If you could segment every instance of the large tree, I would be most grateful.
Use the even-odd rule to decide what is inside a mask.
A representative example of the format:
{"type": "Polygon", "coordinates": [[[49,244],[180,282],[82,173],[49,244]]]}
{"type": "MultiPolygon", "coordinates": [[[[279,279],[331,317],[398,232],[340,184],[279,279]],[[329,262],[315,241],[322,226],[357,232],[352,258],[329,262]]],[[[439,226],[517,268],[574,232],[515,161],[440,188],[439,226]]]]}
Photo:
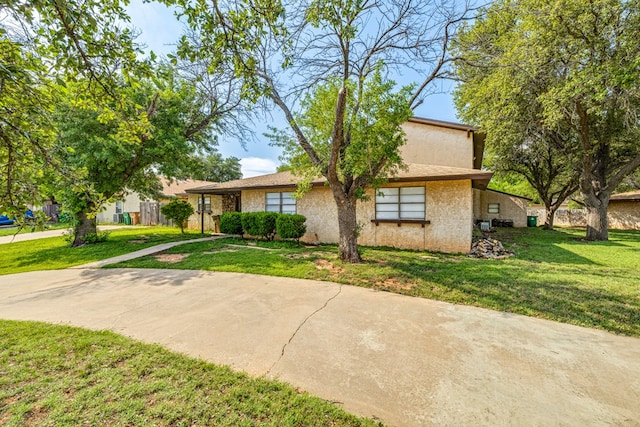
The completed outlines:
{"type": "Polygon", "coordinates": [[[127,74],[147,68],[145,63],[137,59],[138,50],[133,41],[135,35],[125,26],[127,19],[123,7],[125,2],[114,0],[87,0],[80,2],[61,0],[9,0],[0,2],[0,167],[3,171],[0,175],[0,211],[9,211],[19,216],[26,204],[42,202],[39,187],[44,173],[54,167],[57,171],[58,179],[72,182],[74,176],[67,176],[61,164],[57,163],[51,154],[55,132],[52,117],[59,94],[54,86],[56,81],[83,79],[92,83],[86,87],[87,94],[98,88],[99,92],[113,95],[114,73],[116,68],[127,74]]]}
{"type": "Polygon", "coordinates": [[[122,197],[124,193],[134,191],[147,196],[155,196],[160,189],[158,174],[172,178],[187,176],[198,163],[195,153],[208,148],[214,139],[212,133],[214,126],[233,110],[235,104],[225,105],[201,96],[194,83],[175,76],[173,69],[161,67],[153,78],[136,79],[133,84],[122,83],[120,87],[111,87],[117,98],[104,97],[103,99],[87,98],[83,95],[88,82],[67,84],[65,102],[60,104],[56,111],[57,142],[55,155],[75,177],[74,183],[58,189],[58,198],[77,220],[73,245],[78,246],[85,243],[87,236],[96,232],[95,216],[104,202],[122,197]]]}
{"type": "Polygon", "coordinates": [[[595,0],[588,2],[580,0],[500,0],[487,8],[474,24],[463,31],[456,52],[463,59],[457,63],[461,82],[457,95],[457,102],[463,117],[474,121],[493,134],[491,139],[499,145],[503,142],[514,147],[528,145],[532,153],[550,154],[561,168],[564,163],[579,172],[578,184],[587,212],[587,240],[608,240],[607,209],[610,195],[623,179],[640,166],[640,94],[638,87],[640,80],[640,45],[637,40],[637,30],[640,25],[640,4],[636,1],[614,0],[595,0]],[[509,134],[508,126],[515,124],[511,131],[520,132],[521,141],[517,142],[517,135],[509,134]]]}
{"type": "MultiPolygon", "coordinates": [[[[449,1],[381,0],[308,0],[286,3],[280,0],[160,0],[176,7],[199,37],[196,43],[185,38],[177,51],[184,58],[208,58],[212,64],[231,66],[244,81],[245,97],[253,101],[266,101],[266,107],[276,106],[284,115],[299,147],[308,157],[311,170],[326,178],[336,204],[339,221],[339,251],[341,259],[348,262],[361,262],[357,246],[358,225],[356,219],[356,202],[364,187],[372,184],[395,164],[397,150],[355,166],[347,164],[352,144],[367,144],[354,139],[353,125],[364,103],[373,101],[363,96],[368,84],[388,91],[374,95],[380,97],[393,96],[396,89],[389,85],[386,76],[391,72],[414,70],[418,79],[408,105],[414,109],[433,88],[431,84],[445,73],[450,59],[447,48],[453,33],[467,11],[467,5],[449,1]],[[299,123],[297,117],[305,109],[300,101],[319,90],[333,90],[331,107],[324,118],[323,130],[330,129],[320,151],[314,141],[313,130],[299,123]],[[373,84],[373,74],[377,69],[383,81],[373,84]]],[[[394,129],[400,134],[400,122],[394,129]]]]}
{"type": "Polygon", "coordinates": [[[198,158],[198,164],[193,172],[188,175],[193,179],[218,182],[224,182],[243,178],[242,175],[240,160],[234,157],[223,158],[219,152],[215,151],[198,158]]]}

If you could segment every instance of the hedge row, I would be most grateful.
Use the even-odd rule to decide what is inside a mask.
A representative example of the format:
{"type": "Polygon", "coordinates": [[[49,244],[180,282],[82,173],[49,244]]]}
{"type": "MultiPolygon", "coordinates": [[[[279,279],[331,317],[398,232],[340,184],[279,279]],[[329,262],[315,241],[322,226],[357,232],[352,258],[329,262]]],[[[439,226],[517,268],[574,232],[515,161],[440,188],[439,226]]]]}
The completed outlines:
{"type": "Polygon", "coordinates": [[[251,236],[259,236],[272,241],[276,235],[282,239],[299,239],[306,233],[305,216],[297,214],[283,214],[272,212],[229,212],[223,214],[220,219],[220,232],[227,234],[247,234],[251,236]]]}

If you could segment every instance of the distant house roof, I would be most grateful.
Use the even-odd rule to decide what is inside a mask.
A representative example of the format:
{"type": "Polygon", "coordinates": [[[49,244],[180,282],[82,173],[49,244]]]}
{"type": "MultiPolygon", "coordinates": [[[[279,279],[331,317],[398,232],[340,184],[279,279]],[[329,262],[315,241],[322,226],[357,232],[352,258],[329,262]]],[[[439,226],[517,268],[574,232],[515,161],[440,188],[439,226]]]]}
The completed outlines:
{"type": "Polygon", "coordinates": [[[189,188],[216,184],[215,182],[209,181],[193,180],[189,179],[183,180],[169,180],[166,178],[161,178],[161,180],[163,187],[161,194],[165,197],[171,197],[186,196],[187,194],[186,190],[189,188]]]}
{"type": "MultiPolygon", "coordinates": [[[[436,181],[470,179],[474,182],[474,187],[484,189],[492,177],[493,172],[481,170],[422,164],[409,164],[407,170],[400,170],[396,177],[389,178],[389,182],[436,181]]],[[[282,172],[243,179],[201,186],[195,186],[185,191],[191,194],[223,194],[246,190],[289,188],[294,187],[301,179],[290,172],[282,172]]],[[[314,179],[311,186],[325,186],[326,179],[322,177],[314,179]]]]}
{"type": "Polygon", "coordinates": [[[615,194],[610,197],[610,201],[640,201],[640,190],[636,190],[638,191],[634,191],[628,192],[615,194]]]}

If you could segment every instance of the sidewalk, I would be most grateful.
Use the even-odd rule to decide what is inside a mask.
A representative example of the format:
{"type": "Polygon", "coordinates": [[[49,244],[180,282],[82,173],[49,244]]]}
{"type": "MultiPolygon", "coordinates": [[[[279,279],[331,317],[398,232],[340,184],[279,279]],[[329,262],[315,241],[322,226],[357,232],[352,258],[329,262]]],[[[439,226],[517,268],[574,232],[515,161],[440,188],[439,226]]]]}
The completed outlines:
{"type": "Polygon", "coordinates": [[[70,268],[76,269],[99,268],[104,266],[134,259],[157,253],[176,246],[184,244],[198,242],[209,241],[228,236],[222,235],[217,236],[213,236],[202,238],[187,240],[166,243],[157,245],[111,258],[101,260],[82,265],[71,267],[70,268]]]}
{"type": "MultiPolygon", "coordinates": [[[[68,233],[70,229],[58,229],[54,230],[40,231],[21,233],[16,235],[0,236],[0,244],[6,244],[18,242],[34,240],[46,238],[63,236],[66,233],[68,233]]],[[[99,231],[111,230],[116,229],[123,228],[126,226],[98,226],[99,231]]]]}

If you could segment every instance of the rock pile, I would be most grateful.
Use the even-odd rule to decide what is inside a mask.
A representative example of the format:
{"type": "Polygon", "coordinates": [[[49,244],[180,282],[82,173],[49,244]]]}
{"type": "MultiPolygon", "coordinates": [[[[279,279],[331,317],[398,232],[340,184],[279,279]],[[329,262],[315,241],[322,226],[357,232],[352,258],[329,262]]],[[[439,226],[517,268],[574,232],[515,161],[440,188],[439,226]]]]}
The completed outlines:
{"type": "Polygon", "coordinates": [[[489,238],[481,238],[473,243],[469,256],[472,257],[488,259],[504,259],[513,256],[514,252],[504,248],[501,242],[495,239],[489,238]]]}

